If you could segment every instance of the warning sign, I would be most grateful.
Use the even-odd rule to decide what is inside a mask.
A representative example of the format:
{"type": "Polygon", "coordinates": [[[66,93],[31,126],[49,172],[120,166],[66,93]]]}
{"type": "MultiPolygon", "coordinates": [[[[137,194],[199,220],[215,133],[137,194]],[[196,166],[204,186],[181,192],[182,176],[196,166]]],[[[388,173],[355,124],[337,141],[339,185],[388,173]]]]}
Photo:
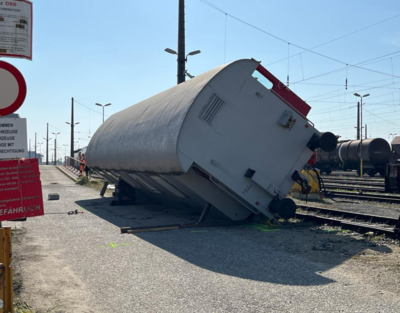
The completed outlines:
{"type": "Polygon", "coordinates": [[[32,60],[32,2],[25,0],[6,1],[0,0],[0,56],[24,58],[32,60]]]}
{"type": "Polygon", "coordinates": [[[29,217],[44,215],[42,191],[38,161],[38,159],[26,159],[20,160],[0,161],[0,221],[19,219],[29,217]]]}
{"type": "Polygon", "coordinates": [[[26,158],[28,157],[27,144],[27,124],[25,118],[0,118],[0,159],[26,158]]]}

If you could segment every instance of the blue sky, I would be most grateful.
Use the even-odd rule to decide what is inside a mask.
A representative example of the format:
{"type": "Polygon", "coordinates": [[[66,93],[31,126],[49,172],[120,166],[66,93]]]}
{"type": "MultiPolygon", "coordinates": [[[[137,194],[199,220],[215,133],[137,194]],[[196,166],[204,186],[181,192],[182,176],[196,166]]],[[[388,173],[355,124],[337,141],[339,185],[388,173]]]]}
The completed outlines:
{"type": "MultiPolygon", "coordinates": [[[[197,75],[222,64],[243,58],[256,58],[284,83],[289,72],[291,89],[312,106],[309,117],[320,131],[331,131],[352,140],[355,136],[357,98],[351,94],[355,92],[372,94],[365,101],[363,118],[368,127],[368,136],[388,138],[389,134],[400,133],[400,1],[377,1],[316,1],[209,0],[223,12],[218,11],[200,0],[186,0],[186,52],[201,49],[201,54],[188,58],[187,69],[191,74],[197,75]],[[295,46],[309,49],[369,26],[371,27],[330,43],[308,52],[295,46]],[[238,19],[260,28],[263,32],[241,22],[238,19]],[[374,63],[350,66],[374,59],[374,63]],[[334,74],[325,73],[342,69],[334,74]],[[348,81],[347,91],[345,85],[346,76],[348,81]],[[278,40],[266,32],[283,40],[278,40]],[[294,56],[287,60],[288,54],[294,56]]],[[[71,96],[77,100],[75,107],[76,134],[80,147],[88,145],[90,135],[94,133],[102,121],[101,109],[95,103],[113,103],[105,109],[108,116],[166,89],[176,85],[176,57],[163,51],[167,47],[177,50],[177,32],[178,0],[137,1],[133,0],[108,1],[74,0],[43,0],[34,2],[33,62],[8,58],[1,59],[15,65],[25,77],[28,88],[28,97],[18,113],[28,119],[28,136],[34,143],[34,133],[38,132],[38,143],[46,134],[46,123],[51,123],[50,132],[60,132],[57,144],[64,155],[64,144],[70,144],[70,128],[65,122],[70,120],[71,96]]]]}

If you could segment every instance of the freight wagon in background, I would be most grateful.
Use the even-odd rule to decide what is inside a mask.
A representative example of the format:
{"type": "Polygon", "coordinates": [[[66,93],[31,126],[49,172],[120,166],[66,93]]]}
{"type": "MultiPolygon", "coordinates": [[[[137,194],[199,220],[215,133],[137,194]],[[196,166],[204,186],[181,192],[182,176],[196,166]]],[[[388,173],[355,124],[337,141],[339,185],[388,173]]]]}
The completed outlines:
{"type": "Polygon", "coordinates": [[[317,161],[315,165],[322,172],[329,174],[334,170],[356,170],[360,175],[360,155],[362,150],[363,166],[363,173],[367,173],[371,177],[378,173],[383,177],[385,177],[385,173],[386,165],[391,158],[392,153],[390,145],[385,139],[379,138],[370,138],[362,141],[362,149],[361,149],[361,140],[348,140],[339,142],[334,150],[330,152],[327,152],[317,148],[317,161]]]}
{"type": "MultiPolygon", "coordinates": [[[[385,180],[385,190],[388,192],[400,192],[400,136],[394,138],[390,145],[385,139],[379,138],[373,138],[362,140],[363,172],[372,177],[379,173],[385,180]]],[[[334,170],[357,170],[357,173],[360,174],[360,157],[361,153],[360,148],[360,140],[344,141],[338,143],[336,149],[330,152],[325,152],[318,148],[316,155],[317,160],[315,167],[321,170],[321,173],[329,174],[334,170]]]]}
{"type": "Polygon", "coordinates": [[[214,212],[234,220],[242,220],[257,215],[274,218],[273,213],[277,213],[285,219],[294,215],[296,206],[292,200],[286,197],[294,182],[299,180],[307,193],[307,184],[299,174],[317,147],[330,151],[336,147],[337,139],[332,133],[319,133],[307,118],[310,107],[256,61],[252,59],[243,59],[216,68],[132,106],[108,118],[95,133],[87,148],[86,158],[88,166],[116,186],[117,204],[129,200],[134,201],[136,192],[141,192],[163,203],[169,203],[182,208],[189,206],[205,213],[212,207],[214,212]],[[273,84],[269,90],[252,75],[256,72],[257,77],[262,75],[273,84]]]}

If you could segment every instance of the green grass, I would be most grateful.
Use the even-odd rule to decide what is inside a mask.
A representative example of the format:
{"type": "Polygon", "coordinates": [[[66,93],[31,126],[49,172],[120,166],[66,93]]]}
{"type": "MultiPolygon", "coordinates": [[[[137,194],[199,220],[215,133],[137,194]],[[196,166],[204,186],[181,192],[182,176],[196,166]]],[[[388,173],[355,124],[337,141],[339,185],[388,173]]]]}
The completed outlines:
{"type": "Polygon", "coordinates": [[[77,180],[76,184],[83,186],[89,187],[92,188],[99,190],[101,189],[103,185],[103,181],[95,179],[90,179],[90,180],[85,177],[84,177],[77,180]]]}

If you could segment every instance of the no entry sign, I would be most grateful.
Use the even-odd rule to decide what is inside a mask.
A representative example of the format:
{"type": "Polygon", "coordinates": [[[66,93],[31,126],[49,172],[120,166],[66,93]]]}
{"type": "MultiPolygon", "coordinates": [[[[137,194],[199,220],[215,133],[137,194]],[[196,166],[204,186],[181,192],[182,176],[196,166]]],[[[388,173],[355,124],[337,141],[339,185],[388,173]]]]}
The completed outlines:
{"type": "Polygon", "coordinates": [[[20,108],[24,101],[26,96],[27,89],[25,81],[22,75],[17,68],[10,64],[6,62],[0,61],[0,116],[5,116],[13,113],[20,108]]]}
{"type": "Polygon", "coordinates": [[[38,163],[38,159],[22,159],[18,160],[0,161],[0,221],[12,220],[35,216],[44,215],[42,191],[39,168],[38,163]]]}

